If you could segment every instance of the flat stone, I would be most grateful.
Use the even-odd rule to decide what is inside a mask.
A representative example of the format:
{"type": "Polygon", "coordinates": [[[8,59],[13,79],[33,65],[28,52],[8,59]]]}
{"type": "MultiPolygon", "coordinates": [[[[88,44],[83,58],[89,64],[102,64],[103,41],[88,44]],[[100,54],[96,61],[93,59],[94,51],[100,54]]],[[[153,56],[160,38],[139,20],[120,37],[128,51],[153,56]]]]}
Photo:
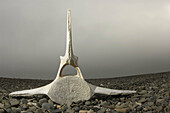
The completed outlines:
{"type": "Polygon", "coordinates": [[[146,90],[142,90],[142,91],[138,93],[141,95],[143,95],[147,93],[147,91],[146,90]]]}
{"type": "Polygon", "coordinates": [[[53,104],[47,103],[43,103],[42,105],[42,109],[49,110],[55,109],[54,108],[53,104]]]}
{"type": "Polygon", "coordinates": [[[130,108],[124,108],[120,109],[114,109],[118,112],[127,113],[130,111],[130,108]]]}
{"type": "Polygon", "coordinates": [[[21,111],[21,113],[29,113],[26,111],[21,111]]]}
{"type": "Polygon", "coordinates": [[[80,110],[79,113],[88,113],[88,110],[80,110]]]}
{"type": "Polygon", "coordinates": [[[157,103],[161,103],[165,101],[164,99],[159,99],[155,102],[157,103]]]}
{"type": "Polygon", "coordinates": [[[15,99],[10,99],[10,102],[11,106],[17,106],[19,104],[19,100],[15,99]]]}
{"type": "Polygon", "coordinates": [[[86,101],[85,104],[86,105],[88,106],[92,103],[90,101],[86,101]]]}
{"type": "Polygon", "coordinates": [[[143,103],[147,101],[147,99],[146,98],[142,98],[137,102],[142,103],[143,103]]]}
{"type": "Polygon", "coordinates": [[[149,106],[153,106],[155,104],[153,102],[149,102],[147,103],[149,106]]]}

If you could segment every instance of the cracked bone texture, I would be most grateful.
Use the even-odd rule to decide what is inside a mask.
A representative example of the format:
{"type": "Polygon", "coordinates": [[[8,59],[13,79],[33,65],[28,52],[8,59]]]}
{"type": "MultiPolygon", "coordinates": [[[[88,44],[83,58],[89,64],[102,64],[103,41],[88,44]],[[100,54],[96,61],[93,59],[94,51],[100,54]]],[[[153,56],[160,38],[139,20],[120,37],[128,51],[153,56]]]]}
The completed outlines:
{"type": "Polygon", "coordinates": [[[67,76],[63,77],[54,83],[49,90],[48,94],[51,99],[52,100],[58,103],[62,104],[67,103],[69,106],[72,102],[76,102],[82,100],[87,100],[91,98],[91,97],[94,93],[94,90],[93,92],[90,86],[89,86],[87,82],[79,77],[68,75],[70,76],[67,76]]]}

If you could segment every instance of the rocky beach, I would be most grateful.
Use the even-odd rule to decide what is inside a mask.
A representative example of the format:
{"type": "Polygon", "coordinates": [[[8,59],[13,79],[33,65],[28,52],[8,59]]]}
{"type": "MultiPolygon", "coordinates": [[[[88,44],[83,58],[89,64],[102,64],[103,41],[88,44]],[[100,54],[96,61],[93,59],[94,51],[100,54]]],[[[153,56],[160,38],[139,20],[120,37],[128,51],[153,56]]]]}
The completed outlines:
{"type": "Polygon", "coordinates": [[[109,96],[96,94],[89,100],[85,101],[81,101],[73,103],[70,106],[57,104],[52,101],[45,95],[36,95],[29,97],[12,97],[8,94],[15,91],[34,88],[45,85],[51,82],[51,80],[42,80],[22,79],[0,78],[0,113],[169,113],[170,111],[170,72],[163,72],[161,73],[157,73],[140,75],[124,77],[115,78],[97,79],[87,79],[88,82],[95,85],[115,89],[134,90],[138,93],[130,95],[125,95],[109,96]]]}

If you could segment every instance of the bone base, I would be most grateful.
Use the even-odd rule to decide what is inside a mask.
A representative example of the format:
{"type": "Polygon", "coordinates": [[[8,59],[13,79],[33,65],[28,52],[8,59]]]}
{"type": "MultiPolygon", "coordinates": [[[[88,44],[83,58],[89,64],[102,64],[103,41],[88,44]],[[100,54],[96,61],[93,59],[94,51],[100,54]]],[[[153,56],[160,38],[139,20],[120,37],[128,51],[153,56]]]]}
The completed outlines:
{"type": "Polygon", "coordinates": [[[76,102],[80,100],[86,100],[90,99],[93,94],[93,92],[86,81],[85,81],[79,77],[73,76],[65,76],[58,80],[54,83],[52,84],[50,89],[49,90],[48,95],[51,99],[52,100],[58,103],[63,104],[65,103],[69,105],[73,102],[76,102]]]}
{"type": "Polygon", "coordinates": [[[45,94],[52,100],[57,103],[61,104],[65,104],[69,105],[73,102],[76,102],[80,100],[82,101],[85,100],[89,100],[95,93],[109,95],[120,95],[118,94],[125,95],[135,93],[136,93],[136,91],[124,90],[118,90],[106,88],[96,86],[86,82],[85,80],[81,78],[74,75],[75,76],[71,75],[73,76],[69,75],[71,76],[65,76],[57,80],[56,80],[49,84],[45,86],[38,88],[28,90],[18,91],[11,93],[10,92],[10,96],[28,96],[38,94],[45,94]]]}

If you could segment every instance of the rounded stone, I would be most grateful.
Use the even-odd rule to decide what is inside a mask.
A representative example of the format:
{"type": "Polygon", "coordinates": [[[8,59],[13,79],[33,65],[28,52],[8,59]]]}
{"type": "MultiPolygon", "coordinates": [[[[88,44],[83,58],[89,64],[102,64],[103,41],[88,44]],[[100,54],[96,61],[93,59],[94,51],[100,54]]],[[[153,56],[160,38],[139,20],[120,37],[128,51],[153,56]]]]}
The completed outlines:
{"type": "Polygon", "coordinates": [[[51,99],[52,100],[57,103],[64,104],[68,104],[69,106],[72,102],[76,102],[82,100],[86,100],[90,99],[93,94],[93,93],[90,87],[87,82],[79,77],[78,77],[74,75],[74,76],[69,75],[71,76],[65,76],[61,78],[60,79],[55,81],[52,85],[48,93],[48,95],[51,99]]]}
{"type": "Polygon", "coordinates": [[[42,109],[49,110],[55,109],[54,108],[54,106],[52,104],[48,103],[43,103],[42,105],[42,109]]]}

